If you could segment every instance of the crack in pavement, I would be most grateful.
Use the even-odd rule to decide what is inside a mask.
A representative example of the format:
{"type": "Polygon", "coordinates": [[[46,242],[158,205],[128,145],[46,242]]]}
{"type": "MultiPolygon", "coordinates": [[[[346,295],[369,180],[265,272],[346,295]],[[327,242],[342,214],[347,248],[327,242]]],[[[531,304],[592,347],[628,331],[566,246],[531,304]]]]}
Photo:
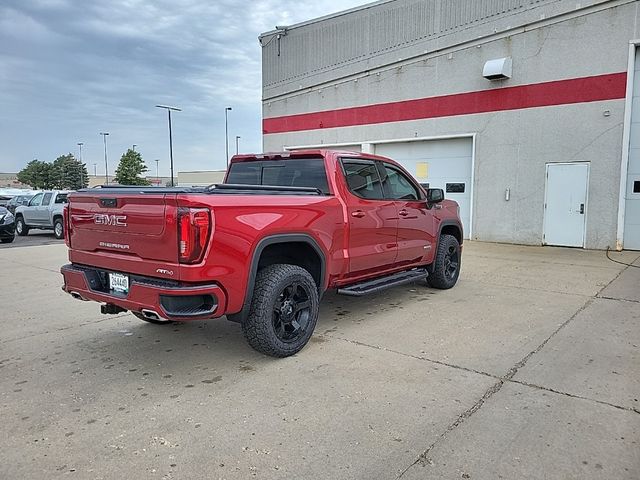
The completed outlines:
{"type": "Polygon", "coordinates": [[[605,401],[570,393],[565,392],[546,387],[531,383],[519,380],[515,380],[511,379],[510,382],[529,387],[534,389],[541,390],[568,397],[578,399],[590,401],[603,405],[615,408],[621,410],[628,411],[640,414],[640,409],[633,407],[628,407],[615,404],[605,401]]]}
{"type": "Polygon", "coordinates": [[[454,430],[479,410],[485,403],[488,399],[501,390],[505,383],[511,381],[515,375],[528,361],[531,357],[537,353],[559,332],[575,318],[580,313],[590,305],[594,299],[590,298],[587,302],[570,317],[557,328],[541,343],[518,362],[512,366],[504,376],[499,378],[497,382],[488,389],[476,403],[466,410],[437,437],[417,458],[414,462],[402,470],[396,479],[400,479],[414,466],[418,464],[425,465],[432,465],[433,461],[429,457],[430,453],[436,445],[446,438],[449,433],[454,430]]]}
{"type": "Polygon", "coordinates": [[[629,299],[623,298],[618,298],[606,296],[601,296],[599,295],[594,298],[600,299],[604,299],[609,300],[626,302],[635,303],[640,303],[640,300],[629,299]]]}
{"type": "Polygon", "coordinates": [[[628,407],[592,398],[566,392],[554,389],[540,385],[519,380],[515,380],[512,378],[517,372],[513,372],[512,376],[508,378],[509,372],[505,376],[501,376],[487,372],[471,368],[445,362],[420,355],[416,355],[392,349],[378,345],[374,345],[333,335],[325,334],[321,334],[320,337],[344,341],[348,343],[391,353],[418,360],[424,361],[446,367],[495,379],[499,381],[512,383],[529,387],[534,389],[578,399],[590,401],[622,410],[640,413],[640,410],[633,407],[628,407]]]}
{"type": "MultiPolygon", "coordinates": [[[[529,359],[547,345],[547,343],[582,312],[591,305],[601,292],[619,278],[629,267],[629,265],[619,271],[617,275],[609,282],[605,285],[581,307],[546,338],[540,345],[511,367],[508,372],[486,391],[483,395],[475,404],[465,411],[438,436],[418,457],[415,461],[401,471],[395,480],[397,480],[404,476],[412,467],[418,464],[427,465],[432,465],[433,461],[429,458],[429,454],[438,443],[445,439],[450,432],[454,430],[463,423],[480,409],[488,399],[501,390],[506,382],[511,382],[516,373],[527,363],[529,359]]],[[[612,405],[614,407],[629,410],[628,408],[612,405]]],[[[639,413],[634,408],[630,410],[639,413]]],[[[551,389],[542,388],[551,392],[551,389]]],[[[599,403],[607,403],[594,400],[599,403]]]]}

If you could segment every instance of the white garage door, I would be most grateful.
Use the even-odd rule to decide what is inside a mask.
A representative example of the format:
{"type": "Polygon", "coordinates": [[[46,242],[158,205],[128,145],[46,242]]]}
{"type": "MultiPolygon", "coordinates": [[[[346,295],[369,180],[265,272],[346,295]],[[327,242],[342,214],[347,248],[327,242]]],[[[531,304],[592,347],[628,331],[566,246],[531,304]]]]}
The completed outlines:
{"type": "Polygon", "coordinates": [[[471,210],[472,142],[472,138],[456,138],[458,139],[435,140],[379,144],[375,145],[375,153],[390,158],[399,162],[422,184],[427,184],[431,188],[442,188],[445,192],[445,198],[457,201],[460,206],[460,214],[464,229],[464,238],[469,238],[470,232],[471,210]]]}
{"type": "Polygon", "coordinates": [[[636,250],[640,250],[640,47],[636,51],[631,122],[629,153],[629,157],[625,203],[625,220],[623,245],[625,249],[636,250]]]}

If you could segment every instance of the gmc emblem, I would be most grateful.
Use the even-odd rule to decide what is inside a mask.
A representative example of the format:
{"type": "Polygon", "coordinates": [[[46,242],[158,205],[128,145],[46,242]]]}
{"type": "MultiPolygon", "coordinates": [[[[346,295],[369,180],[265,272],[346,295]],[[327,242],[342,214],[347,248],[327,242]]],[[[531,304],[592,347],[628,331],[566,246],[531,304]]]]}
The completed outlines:
{"type": "Polygon", "coordinates": [[[126,219],[127,221],[127,215],[116,215],[98,214],[94,214],[94,223],[100,225],[118,226],[125,227],[127,226],[126,219]]]}

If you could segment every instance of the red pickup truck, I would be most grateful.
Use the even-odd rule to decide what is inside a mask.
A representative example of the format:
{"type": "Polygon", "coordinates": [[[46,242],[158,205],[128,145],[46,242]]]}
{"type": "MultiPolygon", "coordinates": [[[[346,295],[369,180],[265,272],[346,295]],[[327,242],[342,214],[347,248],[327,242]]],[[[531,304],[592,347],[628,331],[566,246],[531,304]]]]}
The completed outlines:
{"type": "Polygon", "coordinates": [[[457,202],[445,200],[442,189],[424,190],[399,164],[382,156],[325,150],[306,150],[282,153],[233,156],[224,184],[207,187],[173,188],[108,186],[71,193],[64,213],[65,235],[70,263],[62,267],[64,290],[77,299],[100,302],[102,313],[113,314],[129,310],[139,319],[158,324],[226,316],[230,320],[240,322],[246,339],[253,348],[270,356],[285,357],[300,351],[308,341],[316,325],[320,298],[327,289],[337,289],[338,293],[359,296],[424,278],[431,287],[443,289],[454,287],[460,271],[463,232],[457,202]]]}

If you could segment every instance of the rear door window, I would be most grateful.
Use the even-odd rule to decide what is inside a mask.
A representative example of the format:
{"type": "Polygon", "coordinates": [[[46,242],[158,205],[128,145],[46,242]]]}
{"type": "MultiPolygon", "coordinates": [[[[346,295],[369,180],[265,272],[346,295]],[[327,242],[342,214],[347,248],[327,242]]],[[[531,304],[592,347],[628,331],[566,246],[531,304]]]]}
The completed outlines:
{"type": "Polygon", "coordinates": [[[315,158],[268,161],[250,161],[233,163],[230,168],[226,183],[231,184],[276,186],[291,187],[306,187],[317,188],[325,194],[329,194],[329,190],[323,157],[315,158]]]}
{"type": "Polygon", "coordinates": [[[50,203],[52,195],[52,193],[46,193],[43,198],[41,205],[44,206],[48,206],[50,203]]]}

